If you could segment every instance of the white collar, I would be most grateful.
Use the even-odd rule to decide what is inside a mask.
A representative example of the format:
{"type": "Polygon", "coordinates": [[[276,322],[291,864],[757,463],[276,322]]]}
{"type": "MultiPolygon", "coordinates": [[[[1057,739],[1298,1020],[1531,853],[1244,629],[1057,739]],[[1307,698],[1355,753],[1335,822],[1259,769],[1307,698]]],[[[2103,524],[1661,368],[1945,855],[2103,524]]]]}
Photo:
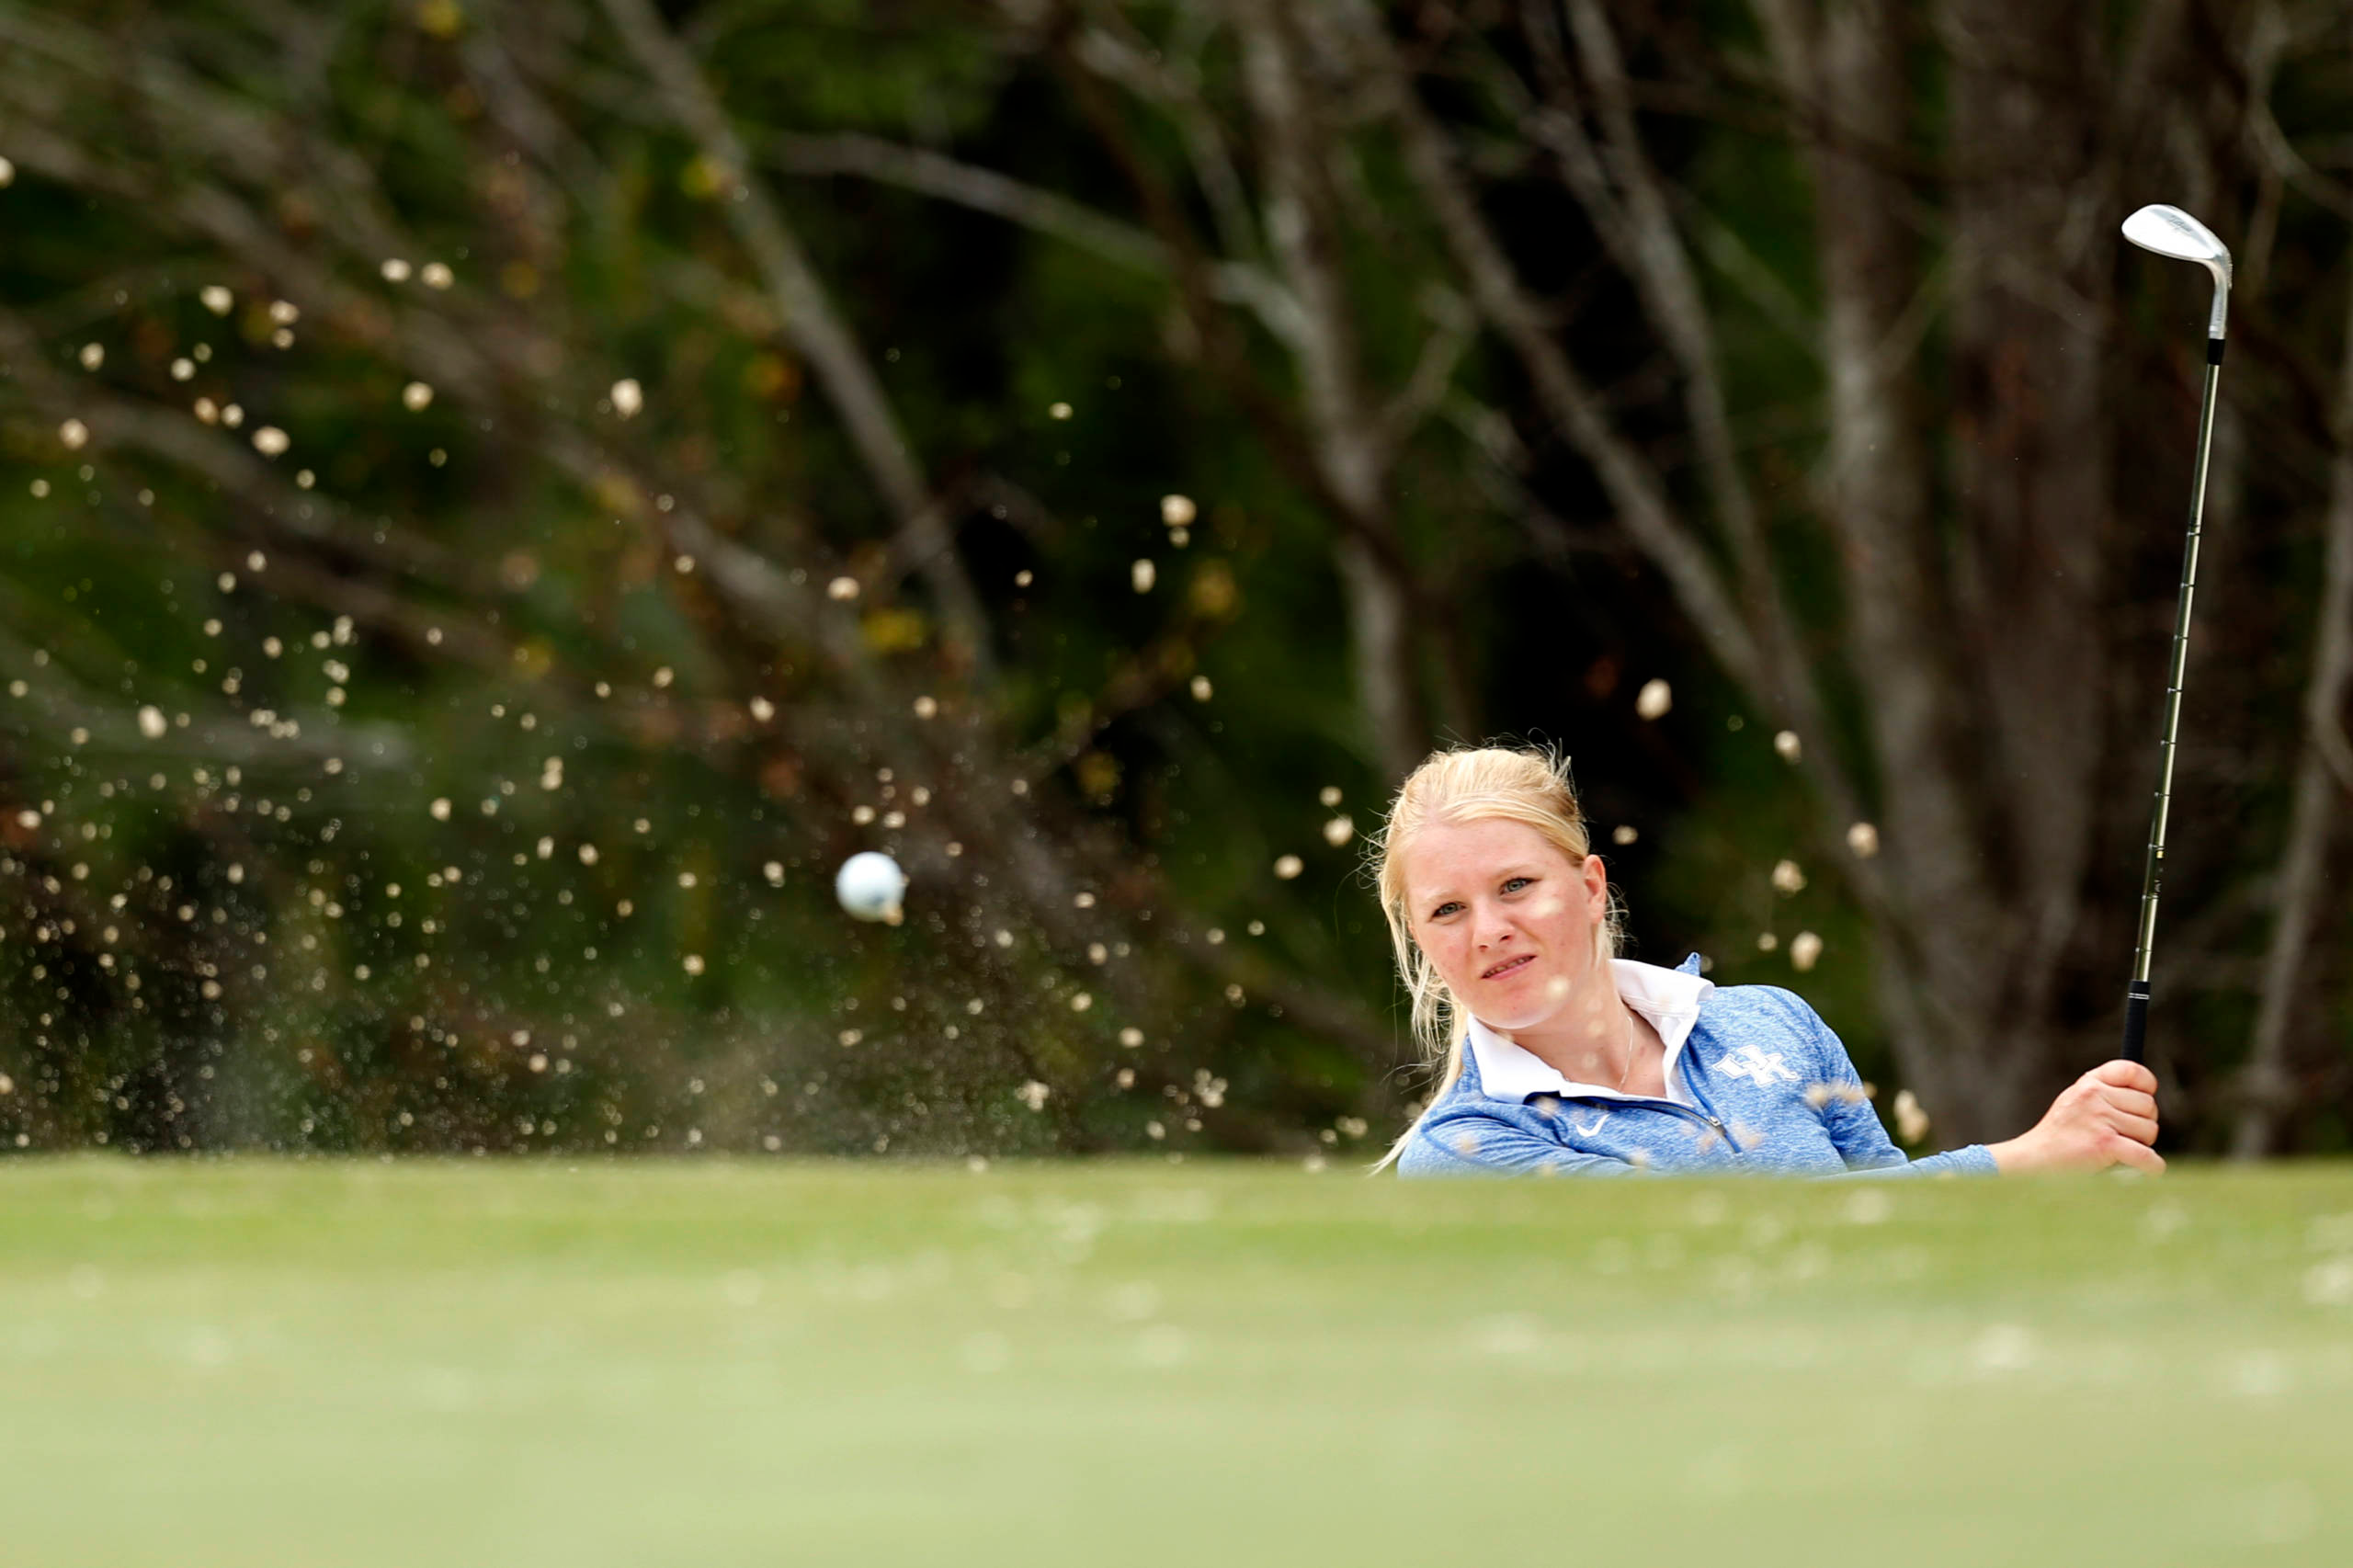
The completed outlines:
{"type": "MultiPolygon", "coordinates": [[[[1713,983],[1696,974],[1626,960],[1612,960],[1611,971],[1621,1001],[1653,1026],[1665,1048],[1663,1074],[1669,1100],[1688,1105],[1688,1094],[1681,1081],[1677,1061],[1696,1023],[1701,999],[1714,988],[1713,983]]],[[[1570,1081],[1538,1056],[1498,1034],[1474,1017],[1469,1019],[1467,1038],[1478,1069],[1482,1089],[1486,1097],[1520,1104],[1532,1094],[1548,1093],[1565,1096],[1638,1099],[1611,1087],[1570,1081]]]]}

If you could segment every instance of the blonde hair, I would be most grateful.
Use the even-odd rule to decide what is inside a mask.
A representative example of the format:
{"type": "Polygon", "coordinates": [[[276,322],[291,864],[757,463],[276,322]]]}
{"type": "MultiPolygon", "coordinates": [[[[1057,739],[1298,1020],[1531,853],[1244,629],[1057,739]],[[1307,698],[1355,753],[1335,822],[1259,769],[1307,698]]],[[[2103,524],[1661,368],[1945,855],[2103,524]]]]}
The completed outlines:
{"type": "MultiPolygon", "coordinates": [[[[1370,836],[1369,864],[1392,940],[1400,979],[1411,1001],[1411,1028],[1425,1065],[1437,1069],[1429,1100],[1434,1104],[1461,1076],[1469,1017],[1413,936],[1402,860],[1404,847],[1425,824],[1504,820],[1528,824],[1580,868],[1591,851],[1588,828],[1571,779],[1568,758],[1552,748],[1488,746],[1432,753],[1401,785],[1379,833],[1370,836]]],[[[1596,952],[1614,956],[1622,943],[1622,911],[1613,892],[1596,952]]],[[[1396,1160],[1415,1129],[1409,1126],[1373,1169],[1376,1173],[1396,1160]]]]}

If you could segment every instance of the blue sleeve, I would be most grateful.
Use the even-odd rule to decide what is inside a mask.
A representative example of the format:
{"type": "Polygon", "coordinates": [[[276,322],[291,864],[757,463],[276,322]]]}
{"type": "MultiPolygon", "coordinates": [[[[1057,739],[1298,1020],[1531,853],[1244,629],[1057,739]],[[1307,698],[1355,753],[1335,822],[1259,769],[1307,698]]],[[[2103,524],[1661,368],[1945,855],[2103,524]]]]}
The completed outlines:
{"type": "Polygon", "coordinates": [[[1638,1174],[1635,1166],[1622,1159],[1572,1151],[1504,1119],[1466,1110],[1447,1112],[1417,1125],[1397,1164],[1402,1176],[1526,1175],[1620,1176],[1638,1174]]]}
{"type": "Polygon", "coordinates": [[[1860,1078],[1838,1037],[1811,1007],[1792,996],[1810,1022],[1817,1051],[1818,1082],[1829,1096],[1820,1110],[1824,1124],[1851,1175],[1925,1176],[1998,1174],[1990,1150],[1977,1144],[1911,1162],[1893,1142],[1863,1091],[1860,1078]]]}

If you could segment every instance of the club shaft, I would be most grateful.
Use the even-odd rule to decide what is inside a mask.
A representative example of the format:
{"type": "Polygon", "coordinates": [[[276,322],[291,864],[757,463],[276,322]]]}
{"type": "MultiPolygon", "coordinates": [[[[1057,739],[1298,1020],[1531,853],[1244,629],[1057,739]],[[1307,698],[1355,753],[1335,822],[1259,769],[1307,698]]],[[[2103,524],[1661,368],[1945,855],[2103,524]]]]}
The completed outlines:
{"type": "Polygon", "coordinates": [[[2161,743],[2159,777],[2155,790],[2131,982],[2128,987],[2124,1056],[2139,1061],[2145,1025],[2155,923],[2162,888],[2171,791],[2202,528],[2202,519],[2223,339],[2211,337],[2202,391],[2191,501],[2173,636],[2161,743]]]}

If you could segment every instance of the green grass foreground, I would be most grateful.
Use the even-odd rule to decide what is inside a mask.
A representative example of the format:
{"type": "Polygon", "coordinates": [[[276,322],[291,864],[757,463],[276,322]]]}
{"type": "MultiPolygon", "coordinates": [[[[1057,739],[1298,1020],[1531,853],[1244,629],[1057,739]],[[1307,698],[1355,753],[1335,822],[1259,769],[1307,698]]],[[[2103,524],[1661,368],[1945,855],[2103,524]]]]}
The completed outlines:
{"type": "Polygon", "coordinates": [[[317,1565],[1671,1563],[2346,1564],[2353,1556],[2353,1166],[2188,1171],[2163,1180],[1911,1184],[1402,1184],[1271,1165],[1124,1163],[991,1167],[699,1163],[141,1163],[97,1159],[0,1165],[0,1555],[13,1568],[317,1565]]]}

